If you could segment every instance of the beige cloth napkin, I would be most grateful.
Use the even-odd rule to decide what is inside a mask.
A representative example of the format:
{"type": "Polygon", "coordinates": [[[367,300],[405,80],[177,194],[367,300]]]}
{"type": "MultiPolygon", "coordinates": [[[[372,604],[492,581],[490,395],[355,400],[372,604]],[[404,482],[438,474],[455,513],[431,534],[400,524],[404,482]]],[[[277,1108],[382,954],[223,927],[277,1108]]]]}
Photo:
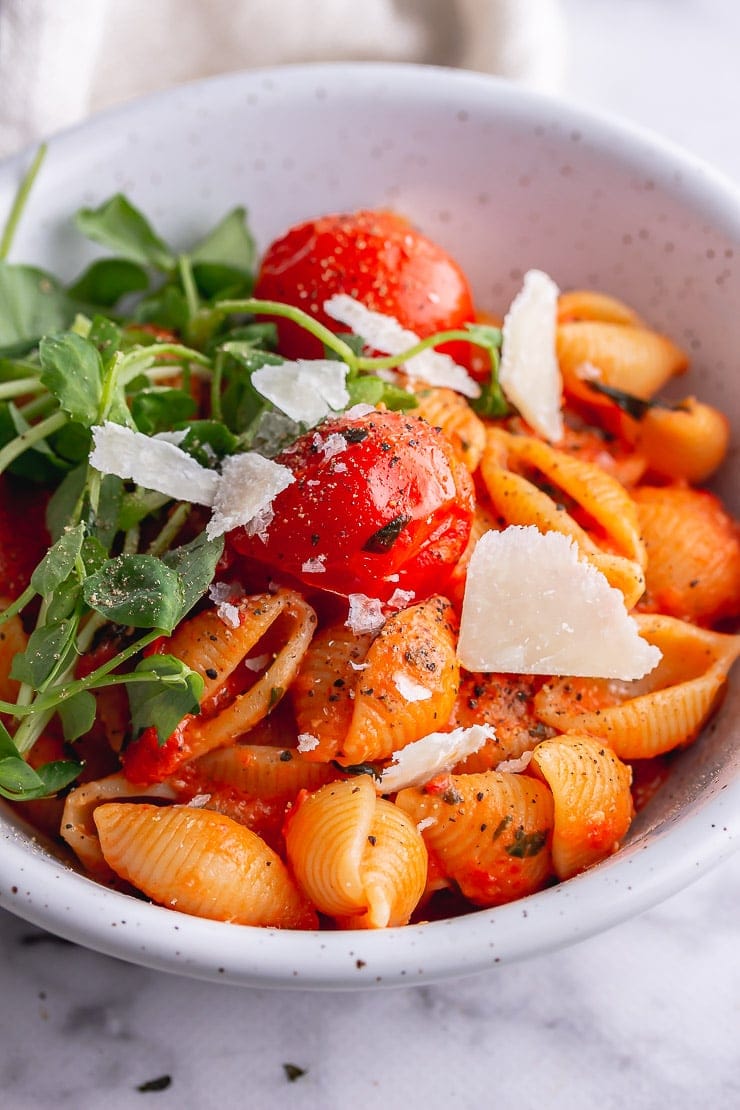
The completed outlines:
{"type": "Polygon", "coordinates": [[[227,71],[292,62],[348,59],[410,61],[456,66],[500,74],[545,90],[557,90],[564,70],[565,36],[559,0],[0,0],[0,155],[8,154],[102,108],[185,81],[227,71]]]}

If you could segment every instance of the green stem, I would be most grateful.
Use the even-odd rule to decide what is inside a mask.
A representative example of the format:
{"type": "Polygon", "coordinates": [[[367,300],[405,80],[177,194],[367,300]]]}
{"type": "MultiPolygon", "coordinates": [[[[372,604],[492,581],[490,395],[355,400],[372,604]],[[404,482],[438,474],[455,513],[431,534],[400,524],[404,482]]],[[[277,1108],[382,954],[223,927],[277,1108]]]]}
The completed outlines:
{"type": "Polygon", "coordinates": [[[5,383],[0,384],[0,400],[5,400],[14,398],[19,396],[44,392],[45,388],[39,381],[38,377],[30,378],[15,379],[5,383]]]}
{"type": "Polygon", "coordinates": [[[103,678],[122,665],[162,635],[162,631],[155,629],[131,644],[88,675],[38,697],[31,706],[23,707],[0,701],[0,712],[7,712],[24,718],[14,737],[14,742],[20,754],[25,754],[30,750],[59,706],[79,692],[100,687],[103,678]]]}
{"type": "Polygon", "coordinates": [[[37,151],[28,171],[22,180],[11,207],[0,241],[0,261],[8,257],[18,225],[35,180],[47,152],[47,144],[42,144],[37,151]]]}
{"type": "Polygon", "coordinates": [[[300,309],[283,303],[253,298],[240,300],[224,300],[218,302],[217,307],[227,313],[240,313],[272,315],[288,319],[312,334],[327,347],[332,350],[355,372],[358,367],[358,359],[353,350],[331,330],[300,309]]]}
{"type": "Polygon", "coordinates": [[[35,595],[35,590],[29,585],[11,604],[0,613],[0,626],[4,623],[18,613],[22,611],[35,595]]]}
{"type": "Polygon", "coordinates": [[[192,509],[192,505],[188,503],[181,503],[172,513],[157,537],[151,542],[147,554],[155,556],[159,556],[169,549],[172,542],[185,523],[192,509]]]}
{"type": "Polygon", "coordinates": [[[44,417],[57,409],[57,403],[55,398],[51,395],[45,392],[43,395],[39,396],[23,405],[18,408],[19,413],[29,424],[38,417],[44,417]]]}
{"type": "Polygon", "coordinates": [[[67,423],[68,419],[67,415],[61,411],[56,411],[52,415],[13,439],[0,450],[0,474],[4,471],[13,461],[36,443],[57,431],[67,423]]]}
{"type": "Polygon", "coordinates": [[[492,342],[478,339],[473,332],[463,329],[453,329],[429,336],[406,350],[397,354],[378,357],[357,357],[357,369],[370,372],[385,369],[393,369],[426,350],[453,341],[465,341],[489,350],[492,342]]]}
{"type": "Polygon", "coordinates": [[[222,413],[221,396],[224,362],[225,360],[223,351],[219,351],[214,361],[213,373],[211,379],[210,394],[211,416],[213,420],[222,421],[222,413]]]}
{"type": "Polygon", "coordinates": [[[187,305],[189,317],[191,318],[195,317],[199,309],[200,305],[198,293],[193,274],[191,261],[188,255],[182,253],[178,258],[178,270],[187,305]]]}

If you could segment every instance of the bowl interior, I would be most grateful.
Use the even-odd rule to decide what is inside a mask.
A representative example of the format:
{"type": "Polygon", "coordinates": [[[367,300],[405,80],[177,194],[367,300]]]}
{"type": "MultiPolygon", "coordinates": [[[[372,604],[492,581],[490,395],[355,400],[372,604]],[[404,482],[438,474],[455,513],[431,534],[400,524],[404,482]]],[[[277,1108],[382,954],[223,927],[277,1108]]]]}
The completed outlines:
{"type": "MultiPolygon", "coordinates": [[[[711,171],[654,138],[490,78],[446,70],[368,64],[296,67],[234,75],[180,88],[103,115],[52,140],[14,246],[13,261],[35,262],[72,278],[93,253],[72,229],[70,216],[81,205],[97,205],[115,191],[125,191],[167,239],[186,246],[236,203],[246,205],[260,247],[298,219],[327,212],[385,206],[397,209],[450,249],[471,277],[479,308],[504,310],[528,268],[545,269],[562,288],[590,286],[620,296],[689,351],[693,368],[679,389],[720,405],[740,432],[740,392],[734,372],[735,353],[740,347],[740,277],[735,256],[740,250],[740,199],[711,171]]],[[[191,919],[108,892],[66,868],[31,839],[10,813],[1,818],[6,849],[0,858],[0,903],[31,920],[114,955],[189,974],[242,982],[344,986],[438,978],[554,947],[620,920],[677,889],[730,852],[740,832],[740,758],[736,753],[737,690],[698,744],[681,755],[671,780],[641,815],[623,852],[582,877],[527,899],[526,918],[520,903],[449,922],[379,934],[282,934],[191,919]]],[[[27,157],[21,156],[0,166],[0,212],[7,210],[27,157]]],[[[717,488],[737,512],[736,453],[727,462],[717,488]]]]}

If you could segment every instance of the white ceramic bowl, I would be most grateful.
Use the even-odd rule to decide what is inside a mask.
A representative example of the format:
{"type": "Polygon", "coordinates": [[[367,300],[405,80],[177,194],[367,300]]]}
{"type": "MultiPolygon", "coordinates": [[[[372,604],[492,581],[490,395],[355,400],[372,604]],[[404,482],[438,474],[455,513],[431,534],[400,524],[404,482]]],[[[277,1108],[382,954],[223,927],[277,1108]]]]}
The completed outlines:
{"type": "MultiPolygon", "coordinates": [[[[15,261],[34,261],[72,277],[87,259],[85,247],[71,230],[70,215],[82,204],[97,204],[113,192],[124,189],[170,239],[187,244],[235,203],[246,203],[261,246],[299,218],[363,206],[393,206],[454,252],[472,279],[479,306],[505,307],[527,268],[548,270],[562,287],[589,285],[619,295],[690,351],[694,366],[687,388],[725,408],[740,434],[740,397],[735,370],[740,343],[740,197],[704,166],[653,137],[487,77],[446,70],[369,64],[297,67],[233,75],[180,88],[103,115],[53,139],[12,253],[15,261]]],[[[621,852],[584,875],[513,904],[444,922],[374,933],[295,933],[228,925],[189,917],[109,891],[70,870],[40,847],[9,812],[0,817],[0,904],[29,921],[94,949],[145,965],[212,980],[279,986],[356,987],[410,983],[469,973],[566,944],[616,924],[678,890],[729,855],[740,837],[740,750],[737,724],[740,684],[736,681],[715,724],[677,760],[671,781],[641,814],[621,852]]],[[[6,211],[28,156],[0,166],[0,211],[6,211]]],[[[732,502],[732,459],[726,466],[723,494],[732,502]]]]}

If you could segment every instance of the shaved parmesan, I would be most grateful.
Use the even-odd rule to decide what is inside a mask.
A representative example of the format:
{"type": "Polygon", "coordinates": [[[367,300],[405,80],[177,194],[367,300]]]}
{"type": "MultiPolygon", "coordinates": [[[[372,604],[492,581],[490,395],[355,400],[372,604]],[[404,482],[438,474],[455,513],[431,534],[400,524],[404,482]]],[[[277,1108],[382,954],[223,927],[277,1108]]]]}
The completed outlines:
{"type": "Polygon", "coordinates": [[[324,563],[327,557],[326,555],[319,555],[318,557],[305,561],[301,567],[302,572],[315,574],[320,573],[325,573],[326,569],[324,563]]]}
{"type": "Polygon", "coordinates": [[[319,738],[312,734],[308,733],[302,733],[298,735],[297,750],[302,753],[311,751],[318,747],[320,743],[319,738]]]}
{"type": "Polygon", "coordinates": [[[239,608],[233,602],[244,597],[244,590],[236,583],[214,582],[209,588],[209,598],[215,603],[218,616],[228,627],[235,629],[239,627],[241,622],[241,616],[239,608]]]}
{"type": "Polygon", "coordinates": [[[331,410],[343,410],[349,402],[349,394],[346,387],[347,366],[335,360],[298,360],[294,362],[287,361],[279,365],[263,366],[251,375],[251,383],[258,392],[294,421],[313,427],[327,416],[331,410]]]}
{"type": "MultiPolygon", "coordinates": [[[[345,294],[336,294],[324,302],[323,309],[331,318],[352,328],[353,332],[363,338],[367,346],[387,354],[398,355],[419,343],[419,336],[404,327],[393,317],[369,310],[360,302],[345,294]]],[[[428,349],[409,359],[403,366],[409,377],[421,380],[430,385],[447,387],[472,398],[480,396],[480,388],[464,368],[447,355],[428,349]]]]}
{"type": "Polygon", "coordinates": [[[265,513],[269,513],[273,499],[296,479],[288,468],[253,452],[226,457],[222,465],[222,474],[213,503],[213,514],[206,527],[207,536],[211,539],[242,525],[252,526],[252,534],[259,534],[259,525],[265,527],[265,513]]]}
{"type": "Polygon", "coordinates": [[[562,438],[563,426],[561,411],[562,395],[562,381],[556,353],[556,332],[558,288],[548,275],[538,270],[530,270],[525,274],[523,287],[512,303],[503,323],[503,340],[499,379],[503,392],[531,427],[550,441],[557,442],[562,438]]]}
{"type": "Polygon", "coordinates": [[[436,775],[450,770],[459,762],[480,749],[489,740],[495,738],[495,731],[491,725],[474,725],[467,728],[459,728],[447,733],[432,733],[393,753],[391,765],[381,772],[379,788],[383,794],[414,786],[421,786],[436,775]]]}
{"type": "Polygon", "coordinates": [[[514,773],[520,773],[525,770],[531,761],[533,755],[533,751],[526,751],[519,757],[515,759],[505,760],[497,764],[495,769],[499,772],[514,773]]]}
{"type": "Polygon", "coordinates": [[[427,688],[411,679],[403,671],[399,671],[392,674],[394,684],[401,695],[408,702],[417,702],[431,698],[432,692],[427,688]]]}
{"type": "Polygon", "coordinates": [[[430,816],[425,818],[418,822],[416,826],[417,830],[420,834],[426,829],[436,824],[437,820],[434,816],[430,816]]]}
{"type": "Polygon", "coordinates": [[[356,634],[372,633],[380,630],[385,622],[382,602],[377,599],[370,598],[360,593],[349,594],[349,613],[344,625],[356,634]]]}
{"type": "Polygon", "coordinates": [[[178,500],[209,506],[213,506],[221,480],[217,473],[204,467],[174,443],[164,438],[151,437],[118,424],[107,422],[92,428],[93,449],[90,455],[90,465],[102,473],[115,475],[123,479],[131,479],[139,485],[178,500]]]}
{"type": "Polygon", "coordinates": [[[313,437],[312,443],[316,450],[322,453],[324,458],[328,460],[347,449],[348,444],[344,436],[338,433],[331,433],[324,440],[318,432],[313,437]]]}
{"type": "Polygon", "coordinates": [[[413,591],[396,588],[388,600],[388,606],[392,608],[402,609],[408,606],[415,598],[415,592],[413,591]]]}
{"type": "Polygon", "coordinates": [[[610,586],[603,574],[581,557],[573,540],[557,532],[540,533],[534,526],[512,526],[501,532],[492,530],[481,537],[473,551],[468,570],[458,646],[458,661],[471,671],[615,678],[623,680],[639,679],[653,669],[662,657],[660,651],[640,637],[635,621],[628,615],[621,592],[610,586]]]}

